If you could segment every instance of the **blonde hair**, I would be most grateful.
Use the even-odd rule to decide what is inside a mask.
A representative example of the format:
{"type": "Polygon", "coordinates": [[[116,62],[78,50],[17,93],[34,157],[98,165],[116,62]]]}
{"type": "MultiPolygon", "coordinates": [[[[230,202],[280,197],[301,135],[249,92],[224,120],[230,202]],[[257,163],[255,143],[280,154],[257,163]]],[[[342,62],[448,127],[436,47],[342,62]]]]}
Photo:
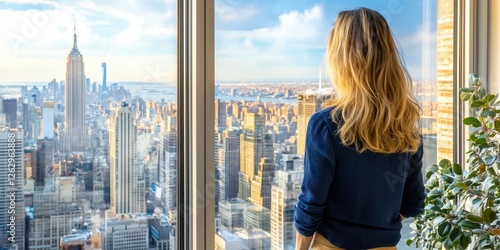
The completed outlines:
{"type": "Polygon", "coordinates": [[[416,152],[420,144],[420,108],[412,92],[412,80],[397,49],[396,44],[390,29],[384,17],[376,11],[365,8],[361,8],[353,10],[340,12],[329,37],[326,54],[327,63],[331,79],[337,95],[326,102],[324,106],[334,106],[331,115],[333,121],[338,124],[338,134],[342,143],[347,146],[353,144],[358,152],[362,152],[366,150],[383,153],[416,152]]]}

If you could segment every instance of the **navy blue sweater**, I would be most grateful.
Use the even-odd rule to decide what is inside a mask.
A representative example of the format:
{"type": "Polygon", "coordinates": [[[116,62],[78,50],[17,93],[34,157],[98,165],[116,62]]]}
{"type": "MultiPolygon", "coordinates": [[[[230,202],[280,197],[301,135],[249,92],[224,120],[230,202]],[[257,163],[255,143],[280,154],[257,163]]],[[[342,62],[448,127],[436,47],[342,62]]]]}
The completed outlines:
{"type": "Polygon", "coordinates": [[[313,114],[308,124],[306,139],[304,166],[304,177],[298,201],[295,207],[295,225],[298,232],[305,236],[312,236],[315,232],[319,233],[335,246],[344,249],[365,249],[379,247],[396,246],[401,237],[400,232],[402,226],[400,214],[406,217],[413,217],[419,215],[424,209],[425,193],[421,171],[422,163],[423,147],[421,143],[417,153],[405,153],[385,154],[366,151],[362,153],[357,153],[353,146],[346,147],[342,145],[339,138],[336,134],[337,126],[331,119],[331,108],[313,114]]]}

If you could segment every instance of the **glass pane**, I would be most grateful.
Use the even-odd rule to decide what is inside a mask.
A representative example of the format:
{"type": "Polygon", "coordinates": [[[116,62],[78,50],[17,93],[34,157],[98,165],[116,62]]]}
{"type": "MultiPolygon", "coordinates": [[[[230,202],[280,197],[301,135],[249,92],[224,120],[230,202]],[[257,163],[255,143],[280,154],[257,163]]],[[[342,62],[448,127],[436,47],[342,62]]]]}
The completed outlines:
{"type": "MultiPolygon", "coordinates": [[[[437,141],[443,134],[438,134],[438,128],[453,132],[452,123],[439,125],[438,98],[438,82],[442,76],[449,80],[452,76],[452,60],[440,59],[444,50],[447,58],[452,56],[453,48],[448,42],[446,48],[438,47],[436,40],[438,27],[444,17],[437,15],[438,1],[342,1],[239,1],[215,0],[216,70],[215,101],[215,164],[217,193],[215,249],[294,249],[295,241],[294,210],[303,175],[304,161],[305,133],[310,116],[320,110],[324,91],[331,91],[332,86],[325,69],[324,58],[327,37],[339,11],[363,6],[377,10],[386,18],[396,38],[398,46],[413,81],[414,93],[423,111],[422,122],[424,142],[424,167],[437,162],[437,141]],[[448,71],[438,71],[444,68],[448,71]]],[[[406,249],[405,241],[410,237],[410,219],[403,221],[402,237],[397,249],[406,249]]],[[[453,19],[453,14],[447,13],[446,22],[453,19]]],[[[446,107],[453,107],[452,99],[446,107]]],[[[452,25],[447,31],[452,33],[452,25]]]]}
{"type": "Polygon", "coordinates": [[[0,178],[0,249],[175,249],[176,207],[177,134],[176,129],[177,73],[176,62],[177,8],[175,0],[111,2],[105,1],[3,1],[0,5],[0,30],[5,36],[0,41],[1,54],[10,60],[0,61],[0,166],[10,164],[0,178]]]}

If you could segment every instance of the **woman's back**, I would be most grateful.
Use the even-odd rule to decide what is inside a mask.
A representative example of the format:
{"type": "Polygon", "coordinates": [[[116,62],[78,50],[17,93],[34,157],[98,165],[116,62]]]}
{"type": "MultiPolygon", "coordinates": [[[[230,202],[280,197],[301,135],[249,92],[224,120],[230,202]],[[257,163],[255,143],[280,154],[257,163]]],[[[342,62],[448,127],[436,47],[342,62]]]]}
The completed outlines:
{"type": "Polygon", "coordinates": [[[309,121],[306,139],[303,183],[296,207],[295,220],[297,231],[297,249],[308,249],[311,235],[321,236],[337,247],[351,249],[362,249],[395,246],[400,239],[401,217],[414,217],[423,211],[425,195],[421,171],[423,148],[420,136],[420,109],[411,89],[412,81],[397,50],[395,42],[386,20],[376,11],[364,8],[340,12],[329,37],[326,54],[330,75],[335,91],[335,96],[325,104],[328,108],[313,115],[309,121]]]}
{"type": "Polygon", "coordinates": [[[401,220],[400,214],[406,217],[416,216],[422,212],[421,207],[425,198],[422,182],[421,167],[422,147],[415,153],[398,153],[386,154],[367,151],[360,153],[353,147],[344,146],[336,134],[337,126],[330,117],[332,108],[328,108],[315,114],[311,117],[306,144],[305,172],[310,173],[304,177],[303,186],[308,187],[302,190],[296,210],[296,227],[300,234],[307,235],[313,233],[313,228],[334,245],[341,248],[350,249],[365,249],[386,246],[396,245],[400,239],[401,220]],[[318,211],[318,216],[312,215],[310,211],[318,211]]]}

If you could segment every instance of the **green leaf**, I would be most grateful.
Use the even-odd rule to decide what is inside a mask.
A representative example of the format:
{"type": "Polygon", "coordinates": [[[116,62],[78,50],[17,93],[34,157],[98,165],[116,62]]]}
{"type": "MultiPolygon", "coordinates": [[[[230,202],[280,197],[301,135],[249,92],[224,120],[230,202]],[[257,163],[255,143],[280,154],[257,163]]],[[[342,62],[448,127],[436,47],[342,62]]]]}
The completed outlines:
{"type": "Polygon", "coordinates": [[[456,227],[452,229],[450,233],[449,237],[452,242],[454,242],[460,239],[461,234],[462,235],[459,228],[456,227]]]}
{"type": "Polygon", "coordinates": [[[460,97],[463,101],[469,101],[473,95],[473,93],[462,93],[461,92],[460,97]]]}
{"type": "Polygon", "coordinates": [[[500,120],[498,119],[497,118],[494,122],[494,124],[495,130],[500,131],[500,120]]]}
{"type": "Polygon", "coordinates": [[[463,190],[467,190],[467,186],[466,184],[462,182],[457,182],[459,183],[455,183],[454,186],[463,190]]]}
{"type": "Polygon", "coordinates": [[[460,238],[460,244],[463,249],[466,249],[469,245],[471,242],[471,238],[470,234],[466,234],[464,233],[460,238]]]}
{"type": "Polygon", "coordinates": [[[451,161],[447,159],[443,159],[439,162],[439,166],[442,168],[449,168],[451,165],[451,161]]]}
{"type": "Polygon", "coordinates": [[[477,118],[473,117],[466,117],[468,118],[464,118],[463,123],[464,121],[464,124],[468,125],[472,125],[474,127],[480,127],[481,125],[480,121],[477,118]]]}
{"type": "Polygon", "coordinates": [[[497,216],[495,212],[490,208],[486,208],[484,212],[483,213],[483,217],[482,219],[487,223],[492,223],[495,219],[496,221],[497,216]]]}
{"type": "Polygon", "coordinates": [[[494,95],[492,94],[488,94],[484,99],[489,105],[493,105],[498,97],[498,94],[494,95]]]}
{"type": "Polygon", "coordinates": [[[477,223],[466,220],[463,220],[457,224],[463,229],[461,230],[471,230],[481,228],[481,225],[477,223]]]}
{"type": "Polygon", "coordinates": [[[469,214],[467,215],[466,216],[466,220],[473,222],[479,223],[483,223],[483,219],[479,216],[473,214],[469,214]]]}
{"type": "Polygon", "coordinates": [[[449,222],[445,222],[441,224],[440,224],[438,228],[438,235],[443,238],[444,237],[446,237],[449,233],[452,227],[450,223],[449,222]]]}
{"type": "Polygon", "coordinates": [[[486,138],[479,138],[473,142],[477,145],[487,145],[487,142],[486,138]]]}
{"type": "Polygon", "coordinates": [[[474,88],[460,88],[459,91],[462,92],[474,92],[474,88]]]}
{"type": "Polygon", "coordinates": [[[470,104],[471,109],[472,108],[476,108],[481,107],[486,104],[481,100],[476,100],[474,101],[470,104]]]}
{"type": "Polygon", "coordinates": [[[485,110],[484,109],[483,114],[484,117],[489,116],[494,117],[496,116],[496,112],[495,112],[491,110],[485,110]]]}
{"type": "Polygon", "coordinates": [[[462,175],[462,167],[458,164],[454,163],[452,169],[453,173],[454,173],[458,175],[462,175]]]}
{"type": "Polygon", "coordinates": [[[413,239],[409,239],[406,241],[406,245],[408,246],[412,246],[410,245],[415,241],[413,239]]]}

